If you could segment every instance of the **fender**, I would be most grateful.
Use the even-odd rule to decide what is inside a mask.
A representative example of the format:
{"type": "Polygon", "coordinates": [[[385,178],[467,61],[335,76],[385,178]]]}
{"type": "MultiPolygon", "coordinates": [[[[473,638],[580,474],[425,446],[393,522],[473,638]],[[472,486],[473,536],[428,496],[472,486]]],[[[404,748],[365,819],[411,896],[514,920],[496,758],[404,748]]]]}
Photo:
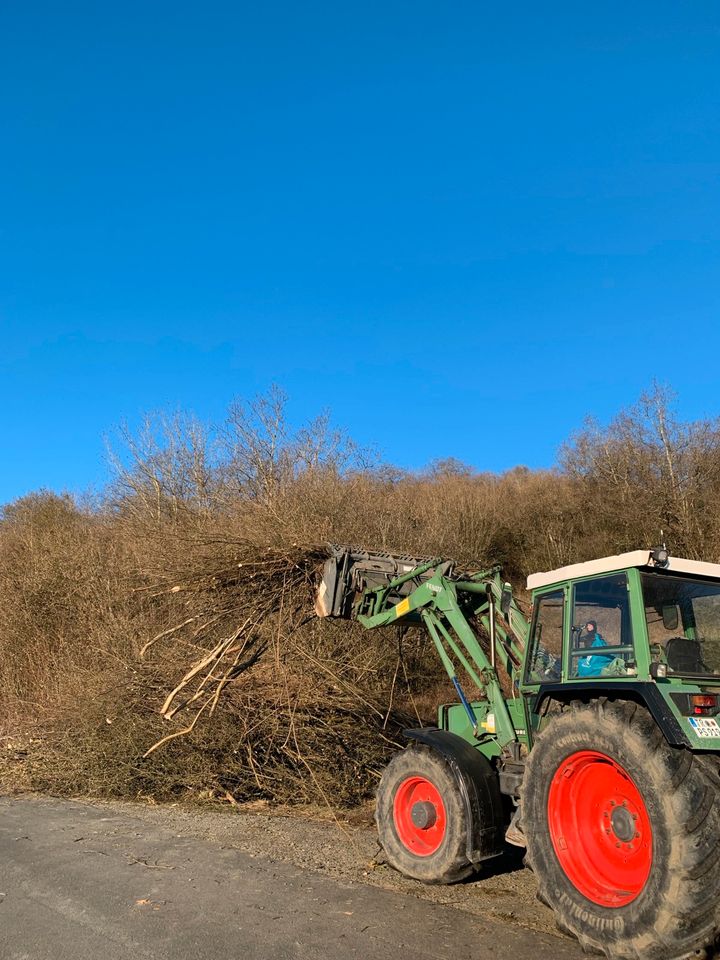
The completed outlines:
{"type": "Polygon", "coordinates": [[[437,728],[428,728],[404,730],[403,735],[408,739],[428,746],[446,759],[457,781],[471,828],[467,840],[467,858],[472,863],[476,863],[502,853],[504,848],[504,830],[506,818],[497,774],[485,756],[456,734],[437,728]]]}
{"type": "Polygon", "coordinates": [[[630,700],[645,706],[659,727],[669,745],[679,747],[692,747],[689,740],[665,699],[654,682],[610,681],[599,682],[597,678],[590,682],[554,683],[542,684],[531,702],[531,711],[538,715],[548,700],[564,703],[579,699],[588,694],[593,699],[604,696],[619,700],[630,700]]]}

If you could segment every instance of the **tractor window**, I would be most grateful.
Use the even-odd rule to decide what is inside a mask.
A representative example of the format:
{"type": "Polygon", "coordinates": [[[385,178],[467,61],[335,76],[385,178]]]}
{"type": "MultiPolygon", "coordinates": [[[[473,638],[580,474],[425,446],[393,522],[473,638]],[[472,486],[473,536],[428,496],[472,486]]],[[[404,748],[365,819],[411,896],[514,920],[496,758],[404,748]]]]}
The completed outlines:
{"type": "Polygon", "coordinates": [[[572,623],[569,674],[571,678],[622,676],[634,671],[634,652],[626,573],[615,574],[577,583],[573,590],[572,623]]]}
{"type": "Polygon", "coordinates": [[[653,572],[641,573],[641,578],[651,655],[654,662],[664,664],[668,674],[720,676],[720,582],[653,572]]]}
{"type": "Polygon", "coordinates": [[[533,622],[530,656],[528,660],[527,681],[531,683],[557,681],[561,678],[564,593],[561,589],[541,596],[536,602],[535,614],[533,622]]]}

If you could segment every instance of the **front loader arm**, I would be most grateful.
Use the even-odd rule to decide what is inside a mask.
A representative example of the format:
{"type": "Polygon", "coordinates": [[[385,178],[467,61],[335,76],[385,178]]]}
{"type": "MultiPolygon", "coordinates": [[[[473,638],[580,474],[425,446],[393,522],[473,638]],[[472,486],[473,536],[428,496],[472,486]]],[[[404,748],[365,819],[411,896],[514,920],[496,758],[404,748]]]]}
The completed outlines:
{"type": "Polygon", "coordinates": [[[508,584],[503,584],[498,568],[473,575],[467,579],[452,579],[452,562],[434,558],[410,565],[408,556],[401,559],[405,569],[398,573],[398,558],[388,554],[374,555],[348,548],[335,548],[326,566],[319,594],[318,614],[332,605],[337,615],[356,620],[368,629],[396,624],[424,625],[432,639],[441,661],[467,712],[477,736],[477,719],[463,692],[457,674],[459,668],[481,692],[495,718],[496,738],[501,747],[517,738],[496,671],[496,655],[512,680],[520,664],[527,631],[527,623],[512,599],[508,584]],[[479,620],[491,638],[491,657],[487,656],[467,617],[479,620]]]}
{"type": "Polygon", "coordinates": [[[493,666],[497,657],[508,675],[515,680],[520,669],[529,631],[529,623],[513,597],[511,585],[501,578],[501,568],[497,566],[475,574],[466,579],[459,579],[454,582],[457,590],[465,594],[473,594],[479,598],[473,612],[474,617],[478,619],[490,637],[493,666]]]}

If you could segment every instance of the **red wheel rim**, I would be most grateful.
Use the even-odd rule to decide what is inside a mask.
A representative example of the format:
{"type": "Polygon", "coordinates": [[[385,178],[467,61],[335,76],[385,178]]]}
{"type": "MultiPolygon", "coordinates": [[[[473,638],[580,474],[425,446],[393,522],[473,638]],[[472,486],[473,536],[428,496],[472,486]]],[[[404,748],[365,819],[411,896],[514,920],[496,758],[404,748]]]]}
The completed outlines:
{"type": "Polygon", "coordinates": [[[443,842],[446,830],[446,811],[439,791],[431,781],[418,775],[407,779],[400,784],[395,795],[393,807],[393,816],[397,835],[406,848],[414,854],[421,857],[429,856],[437,851],[443,842]]]}
{"type": "Polygon", "coordinates": [[[557,858],[570,881],[589,900],[598,905],[609,907],[621,907],[633,901],[645,887],[652,864],[652,829],[644,801],[634,782],[621,765],[606,755],[591,751],[580,751],[570,756],[560,765],[551,782],[548,799],[548,816],[551,838],[557,858]]]}

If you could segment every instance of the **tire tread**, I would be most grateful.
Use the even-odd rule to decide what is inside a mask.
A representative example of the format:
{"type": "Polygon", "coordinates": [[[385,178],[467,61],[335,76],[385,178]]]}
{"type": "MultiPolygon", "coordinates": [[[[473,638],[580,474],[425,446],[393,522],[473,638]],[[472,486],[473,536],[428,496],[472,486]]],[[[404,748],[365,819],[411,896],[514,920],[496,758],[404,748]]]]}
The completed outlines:
{"type": "MultiPolygon", "coordinates": [[[[601,952],[614,960],[680,960],[713,945],[720,930],[720,758],[669,746],[657,724],[643,707],[634,702],[599,698],[586,703],[575,700],[552,716],[537,736],[527,764],[524,795],[549,781],[547,769],[559,734],[578,737],[578,749],[593,749],[593,738],[611,742],[613,737],[632,751],[654,782],[667,787],[658,793],[658,804],[669,839],[664,894],[654,905],[654,922],[638,920],[642,911],[627,909],[624,934],[609,936],[582,925],[560,897],[548,896],[550,878],[548,862],[554,854],[546,823],[537,822],[537,811],[542,809],[542,802],[535,797],[530,804],[523,802],[523,821],[528,843],[527,864],[534,870],[544,888],[544,900],[552,902],[560,928],[576,937],[585,951],[601,952]]],[[[563,874],[568,890],[588,906],[594,906],[582,898],[563,874]]],[[[597,908],[599,913],[610,908],[597,908]]]]}

